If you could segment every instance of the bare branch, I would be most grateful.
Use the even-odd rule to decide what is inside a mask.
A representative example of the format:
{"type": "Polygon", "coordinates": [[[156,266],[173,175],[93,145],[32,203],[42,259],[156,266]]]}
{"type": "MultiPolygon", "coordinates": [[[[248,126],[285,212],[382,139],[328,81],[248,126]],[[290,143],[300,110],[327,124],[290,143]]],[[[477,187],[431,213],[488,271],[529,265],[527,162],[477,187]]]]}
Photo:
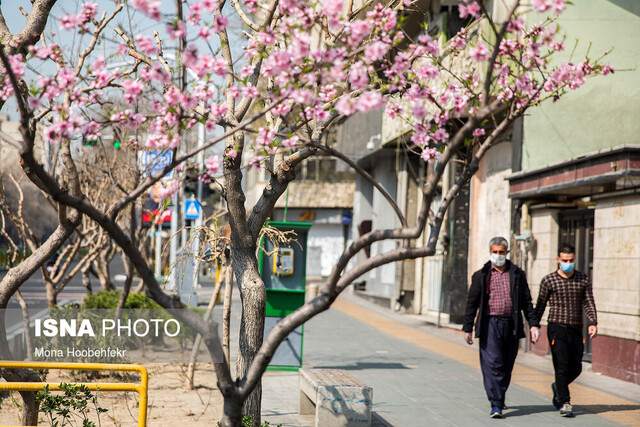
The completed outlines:
{"type": "Polygon", "coordinates": [[[238,15],[245,24],[253,30],[257,32],[260,31],[260,27],[251,20],[245,13],[238,1],[239,0],[231,0],[231,2],[236,11],[238,15]]]}

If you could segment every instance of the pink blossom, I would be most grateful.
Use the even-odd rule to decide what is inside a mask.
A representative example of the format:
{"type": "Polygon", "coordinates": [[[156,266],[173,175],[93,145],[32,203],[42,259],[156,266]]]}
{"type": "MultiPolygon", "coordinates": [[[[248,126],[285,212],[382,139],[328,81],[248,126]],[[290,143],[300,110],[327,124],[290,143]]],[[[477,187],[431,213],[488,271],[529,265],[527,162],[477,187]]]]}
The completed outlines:
{"type": "Polygon", "coordinates": [[[177,88],[173,87],[170,87],[164,95],[164,99],[170,107],[171,106],[178,106],[183,101],[184,97],[177,88]]]}
{"type": "Polygon", "coordinates": [[[419,68],[416,72],[416,76],[420,79],[432,79],[436,78],[439,74],[439,71],[437,67],[430,63],[419,68]]]}
{"type": "Polygon", "coordinates": [[[184,21],[177,21],[177,22],[166,25],[166,30],[172,40],[173,40],[185,37],[187,33],[186,26],[184,21]]]}
{"type": "Polygon", "coordinates": [[[467,4],[460,4],[458,7],[460,19],[465,19],[470,16],[476,19],[480,19],[481,8],[479,4],[475,1],[467,4]]]}
{"type": "Polygon", "coordinates": [[[198,34],[199,36],[207,41],[210,39],[211,35],[210,28],[205,26],[202,26],[198,28],[198,34]]]}
{"type": "Polygon", "coordinates": [[[382,41],[376,41],[369,45],[365,49],[365,60],[367,63],[371,63],[379,61],[384,58],[388,51],[389,51],[390,45],[382,41]]]}
{"type": "Polygon", "coordinates": [[[226,74],[226,68],[227,66],[225,61],[221,58],[217,59],[215,59],[211,65],[211,71],[215,74],[221,76],[225,76],[226,74]]]}
{"type": "Polygon", "coordinates": [[[161,188],[159,192],[159,196],[163,199],[169,198],[171,197],[179,191],[182,185],[179,179],[174,179],[170,181],[169,181],[167,185],[161,188]]]}
{"type": "Polygon", "coordinates": [[[71,69],[67,68],[61,68],[58,72],[57,79],[60,85],[61,89],[69,88],[75,84],[76,80],[75,72],[71,69]]]}
{"type": "Polygon", "coordinates": [[[267,157],[263,156],[253,156],[250,161],[250,164],[254,170],[260,170],[260,163],[267,157]]]}
{"type": "Polygon", "coordinates": [[[204,165],[207,171],[210,175],[214,175],[218,173],[222,164],[221,159],[219,155],[214,155],[209,157],[204,161],[204,165]]]}
{"type": "Polygon", "coordinates": [[[282,143],[283,146],[290,150],[294,150],[296,147],[299,141],[299,137],[297,136],[292,136],[291,138],[283,140],[282,143]]]}
{"type": "Polygon", "coordinates": [[[214,19],[213,23],[212,24],[212,30],[216,33],[222,31],[227,27],[228,23],[228,19],[225,17],[219,14],[217,14],[214,19]]]}
{"type": "Polygon", "coordinates": [[[250,13],[256,13],[257,11],[257,0],[244,0],[244,3],[250,13]]]}
{"type": "Polygon", "coordinates": [[[146,36],[139,34],[134,37],[139,49],[145,54],[148,55],[155,55],[157,52],[157,48],[153,42],[152,38],[150,36],[146,36]]]}
{"type": "Polygon", "coordinates": [[[425,147],[422,151],[420,155],[421,159],[426,162],[430,163],[437,159],[439,156],[439,154],[437,150],[433,148],[427,147],[425,147]]]}
{"type": "Polygon", "coordinates": [[[70,30],[75,28],[80,25],[81,19],[80,15],[68,14],[60,18],[59,21],[62,28],[66,30],[70,30]]]}
{"type": "Polygon", "coordinates": [[[237,152],[235,149],[231,148],[227,148],[226,151],[226,153],[229,157],[234,159],[237,158],[238,153],[237,152]]]}
{"type": "Polygon", "coordinates": [[[159,0],[132,0],[131,3],[133,7],[139,10],[146,15],[151,18],[157,21],[161,19],[160,9],[161,1],[159,0]]]}
{"type": "Polygon", "coordinates": [[[259,92],[257,88],[253,86],[245,86],[242,90],[242,96],[249,98],[255,98],[259,96],[259,92]]]}
{"type": "Polygon", "coordinates": [[[126,79],[122,81],[122,86],[124,90],[124,98],[127,103],[134,104],[138,100],[141,94],[144,85],[140,80],[136,79],[135,80],[131,79],[126,79]]]}
{"type": "Polygon", "coordinates": [[[565,1],[566,0],[555,0],[553,6],[554,11],[556,14],[560,14],[566,8],[565,1]]]}
{"type": "Polygon", "coordinates": [[[85,138],[92,139],[98,139],[100,136],[99,132],[100,128],[99,124],[92,120],[84,126],[83,133],[85,138]]]}
{"type": "Polygon", "coordinates": [[[476,128],[475,130],[474,128],[473,135],[475,137],[480,137],[484,135],[485,135],[485,129],[481,128],[476,128]]]}
{"type": "Polygon", "coordinates": [[[23,55],[19,54],[14,54],[9,57],[9,61],[11,69],[17,78],[22,78],[25,73],[25,64],[23,55]]]}
{"type": "Polygon", "coordinates": [[[258,135],[256,139],[256,141],[259,145],[268,147],[272,143],[275,136],[275,129],[271,129],[262,127],[258,129],[258,135]]]}
{"type": "Polygon", "coordinates": [[[365,20],[355,20],[350,22],[347,28],[347,30],[350,36],[348,40],[349,46],[354,47],[358,46],[371,32],[371,23],[365,20]]]}
{"type": "Polygon", "coordinates": [[[327,18],[330,30],[336,30],[340,25],[340,15],[342,11],[343,5],[343,0],[323,0],[322,5],[322,9],[324,14],[327,18]]]}
{"type": "Polygon", "coordinates": [[[290,111],[292,107],[292,103],[291,101],[287,101],[281,103],[274,107],[272,111],[277,115],[282,116],[286,116],[290,111]]]}
{"type": "Polygon", "coordinates": [[[387,103],[385,107],[385,113],[393,119],[395,119],[398,115],[402,114],[402,107],[398,104],[387,103]]]}
{"type": "Polygon", "coordinates": [[[274,44],[276,40],[276,38],[273,32],[273,30],[269,29],[264,32],[262,32],[258,33],[257,37],[259,42],[265,46],[270,46],[274,44]]]}
{"type": "MultiPolygon", "coordinates": [[[[427,53],[434,56],[438,56],[440,51],[438,41],[434,39],[427,34],[423,34],[418,37],[418,42],[426,48],[427,53]]],[[[466,33],[464,29],[458,33],[458,36],[464,39],[466,33]]]]}
{"type": "Polygon", "coordinates": [[[485,44],[480,42],[477,46],[470,49],[469,54],[476,62],[481,62],[485,61],[489,59],[489,52],[485,44]]]}
{"type": "Polygon", "coordinates": [[[28,103],[29,107],[33,110],[39,109],[41,105],[41,101],[40,98],[33,97],[29,97],[28,99],[28,103]]]}
{"type": "Polygon", "coordinates": [[[381,108],[384,103],[384,99],[380,93],[376,91],[368,91],[359,96],[357,106],[358,111],[362,112],[366,112],[374,109],[381,108]]]}
{"type": "Polygon", "coordinates": [[[446,131],[446,130],[442,128],[438,128],[436,132],[433,133],[433,138],[438,141],[443,142],[449,137],[449,135],[446,131]]]}
{"type": "Polygon", "coordinates": [[[335,106],[336,110],[341,114],[347,116],[353,115],[357,110],[356,102],[349,94],[343,96],[336,102],[335,106]]]}
{"type": "Polygon", "coordinates": [[[602,69],[601,74],[604,75],[611,73],[613,74],[615,72],[613,67],[611,65],[607,64],[605,64],[602,69]]]}
{"type": "Polygon", "coordinates": [[[171,77],[169,73],[158,63],[154,63],[149,71],[149,75],[151,78],[153,80],[163,84],[167,84],[171,81],[171,77]]]}
{"type": "Polygon", "coordinates": [[[353,90],[354,88],[355,90],[365,88],[369,82],[369,78],[367,68],[360,60],[351,66],[349,73],[349,81],[353,90]]]}
{"type": "Polygon", "coordinates": [[[539,12],[544,12],[548,10],[552,7],[553,1],[554,0],[531,0],[531,6],[539,12]]]}

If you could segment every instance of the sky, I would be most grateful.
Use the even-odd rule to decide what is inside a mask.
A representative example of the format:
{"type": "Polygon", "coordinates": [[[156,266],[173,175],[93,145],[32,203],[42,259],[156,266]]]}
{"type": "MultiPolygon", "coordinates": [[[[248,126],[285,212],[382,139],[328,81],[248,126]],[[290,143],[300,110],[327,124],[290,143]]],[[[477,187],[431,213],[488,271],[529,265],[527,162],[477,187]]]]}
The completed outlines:
{"type": "MultiPolygon", "coordinates": [[[[118,45],[123,43],[122,39],[112,29],[119,24],[127,34],[141,34],[153,36],[153,30],[158,30],[162,37],[165,28],[165,24],[171,15],[175,15],[175,0],[163,0],[161,9],[165,17],[164,22],[158,22],[149,18],[127,5],[103,33],[103,37],[95,51],[95,55],[100,55],[107,58],[116,50],[118,45]]],[[[48,20],[45,35],[48,41],[52,39],[63,47],[64,52],[76,52],[89,42],[90,35],[81,36],[75,31],[66,31],[59,27],[58,22],[61,17],[68,13],[76,13],[80,11],[84,2],[79,0],[59,0],[54,6],[48,20]]],[[[12,33],[17,33],[23,29],[28,19],[19,11],[20,5],[29,13],[32,6],[30,0],[13,0],[9,2],[2,2],[0,7],[8,26],[12,33]]],[[[230,30],[229,35],[235,58],[239,57],[241,53],[240,47],[244,44],[239,38],[241,24],[236,16],[225,10],[226,14],[230,21],[230,30]]],[[[56,72],[52,63],[44,64],[39,61],[32,61],[34,65],[31,70],[31,76],[41,73],[51,75],[56,72]]],[[[98,6],[98,19],[105,10],[108,16],[115,8],[114,0],[93,0],[98,6]]],[[[9,100],[1,111],[8,114],[10,120],[18,120],[15,100],[9,100]]],[[[202,51],[216,50],[217,37],[211,37],[212,46],[207,46],[203,40],[189,40],[198,46],[202,51]]],[[[175,50],[175,43],[166,36],[164,46],[164,53],[170,53],[175,50]]],[[[119,57],[111,61],[120,62],[126,61],[133,63],[130,58],[119,57]]],[[[185,16],[188,5],[188,0],[185,4],[185,16]]],[[[208,138],[214,134],[210,133],[208,138]]]]}

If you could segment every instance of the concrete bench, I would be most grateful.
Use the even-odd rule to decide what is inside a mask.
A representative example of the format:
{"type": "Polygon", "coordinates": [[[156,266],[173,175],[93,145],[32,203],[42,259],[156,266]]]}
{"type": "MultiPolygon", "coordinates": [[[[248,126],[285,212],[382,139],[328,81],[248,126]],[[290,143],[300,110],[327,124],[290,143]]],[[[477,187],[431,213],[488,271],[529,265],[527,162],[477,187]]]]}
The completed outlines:
{"type": "Polygon", "coordinates": [[[315,413],[315,427],[350,426],[371,426],[372,388],[364,384],[348,372],[344,370],[334,369],[299,369],[299,415],[311,415],[315,413]]]}

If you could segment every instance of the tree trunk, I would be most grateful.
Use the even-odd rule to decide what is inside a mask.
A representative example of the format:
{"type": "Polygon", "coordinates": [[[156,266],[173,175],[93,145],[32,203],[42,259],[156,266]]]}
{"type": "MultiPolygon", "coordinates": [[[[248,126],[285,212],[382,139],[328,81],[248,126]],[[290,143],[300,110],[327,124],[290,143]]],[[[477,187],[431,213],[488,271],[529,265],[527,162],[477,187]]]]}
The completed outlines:
{"type": "Polygon", "coordinates": [[[57,303],[57,294],[56,289],[52,282],[49,281],[45,279],[45,284],[46,296],[49,310],[50,309],[56,307],[57,303]]]}
{"type": "Polygon", "coordinates": [[[226,270],[225,285],[225,289],[223,305],[223,316],[222,320],[223,326],[223,344],[222,342],[223,351],[226,363],[230,366],[230,329],[231,307],[233,287],[233,272],[231,268],[226,270]]]}
{"type": "MultiPolygon", "coordinates": [[[[242,308],[239,343],[239,351],[236,366],[237,378],[243,378],[246,373],[263,341],[264,329],[264,319],[266,303],[266,292],[264,284],[258,272],[256,257],[254,250],[250,256],[243,257],[235,252],[233,263],[241,266],[236,271],[236,275],[242,275],[239,279],[242,308]]],[[[261,400],[262,390],[260,381],[243,403],[242,413],[252,417],[254,427],[260,425],[261,411],[261,400]]]]}
{"type": "Polygon", "coordinates": [[[223,417],[220,423],[220,427],[238,427],[242,426],[242,420],[243,414],[242,407],[242,402],[240,398],[236,397],[225,397],[223,411],[223,417]]]}
{"type": "Polygon", "coordinates": [[[26,360],[29,361],[33,360],[34,348],[33,339],[30,328],[30,317],[27,304],[21,294],[19,290],[14,293],[21,307],[22,314],[23,318],[24,332],[25,341],[27,349],[27,356],[26,360]]]}
{"type": "MultiPolygon", "coordinates": [[[[23,401],[21,416],[23,425],[32,426],[36,426],[38,421],[39,405],[35,398],[35,392],[19,391],[23,401]]],[[[24,369],[0,369],[0,376],[11,382],[41,382],[42,380],[35,371],[24,369]]],[[[15,360],[9,349],[6,335],[6,331],[4,315],[4,310],[0,310],[0,359],[5,360],[15,360]]]]}
{"type": "Polygon", "coordinates": [[[92,288],[90,274],[90,270],[91,264],[90,262],[84,267],[83,267],[81,271],[82,281],[83,286],[87,289],[87,293],[88,295],[92,294],[92,288]]]}
{"type": "MultiPolygon", "coordinates": [[[[194,390],[194,379],[195,367],[198,353],[202,340],[202,335],[198,334],[195,339],[190,358],[187,371],[187,379],[186,386],[187,390],[194,390]]],[[[211,317],[217,299],[220,292],[221,285],[226,275],[226,271],[229,267],[225,266],[216,284],[208,305],[207,310],[202,318],[208,322],[211,317]]]]}
{"type": "Polygon", "coordinates": [[[116,288],[113,284],[109,275],[108,262],[105,255],[103,250],[101,252],[98,260],[94,261],[92,265],[92,270],[94,274],[98,279],[100,283],[102,290],[107,291],[113,290],[116,288]]]}

